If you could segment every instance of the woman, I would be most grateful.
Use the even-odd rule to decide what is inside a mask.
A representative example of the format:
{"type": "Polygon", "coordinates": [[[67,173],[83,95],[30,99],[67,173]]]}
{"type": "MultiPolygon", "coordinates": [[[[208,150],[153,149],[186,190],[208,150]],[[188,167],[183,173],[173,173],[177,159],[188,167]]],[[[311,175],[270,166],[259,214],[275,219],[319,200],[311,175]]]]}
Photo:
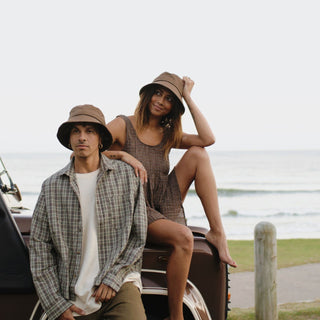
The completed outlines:
{"type": "Polygon", "coordinates": [[[170,245],[172,249],[167,268],[167,276],[170,319],[178,320],[183,319],[183,297],[189,270],[193,249],[193,236],[186,223],[182,205],[191,184],[194,180],[197,194],[200,198],[210,226],[210,230],[206,235],[207,240],[217,248],[221,260],[236,268],[236,263],[230,256],[219,210],[216,183],[211,167],[209,158],[204,148],[216,142],[214,136],[206,120],[190,96],[194,83],[190,78],[186,77],[181,78],[174,74],[165,72],[140,90],[140,100],[134,114],[128,117],[120,116],[110,122],[107,126],[113,137],[113,144],[109,150],[104,152],[108,157],[122,160],[132,165],[144,183],[148,214],[148,241],[152,243],[170,245]],[[197,135],[182,133],[181,117],[185,110],[182,99],[184,99],[192,115],[197,131],[197,135]],[[168,156],[171,148],[188,149],[170,174],[168,156]]]}

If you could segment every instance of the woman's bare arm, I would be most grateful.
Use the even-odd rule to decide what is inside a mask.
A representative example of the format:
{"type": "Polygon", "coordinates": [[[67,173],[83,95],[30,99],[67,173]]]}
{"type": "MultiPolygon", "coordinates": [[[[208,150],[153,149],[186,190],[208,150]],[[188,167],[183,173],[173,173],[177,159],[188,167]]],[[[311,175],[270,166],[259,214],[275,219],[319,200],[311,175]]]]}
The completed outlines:
{"type": "Polygon", "coordinates": [[[196,146],[205,147],[211,145],[215,142],[215,137],[206,119],[191,97],[191,93],[194,83],[191,79],[187,77],[183,77],[184,82],[183,97],[189,109],[195,125],[198,134],[189,134],[183,133],[180,148],[188,148],[192,146],[196,146]]]}

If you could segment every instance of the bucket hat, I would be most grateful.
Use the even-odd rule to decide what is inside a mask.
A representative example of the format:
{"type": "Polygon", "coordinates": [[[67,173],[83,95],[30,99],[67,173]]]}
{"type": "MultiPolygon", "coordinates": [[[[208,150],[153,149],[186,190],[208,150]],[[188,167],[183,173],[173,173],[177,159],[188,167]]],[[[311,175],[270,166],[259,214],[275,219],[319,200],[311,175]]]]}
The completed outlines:
{"type": "Polygon", "coordinates": [[[160,85],[168,89],[177,97],[178,101],[178,107],[181,114],[185,113],[185,109],[183,103],[182,98],[184,83],[182,79],[177,75],[172,73],[166,72],[164,72],[154,79],[152,83],[146,85],[141,88],[139,94],[140,95],[147,89],[151,87],[156,85],[160,85]]]}
{"type": "Polygon", "coordinates": [[[80,105],[72,108],[70,112],[68,121],[64,122],[59,128],[57,133],[57,137],[61,144],[67,148],[72,149],[69,143],[70,135],[70,131],[72,124],[77,123],[92,123],[98,125],[101,130],[99,130],[102,146],[100,149],[101,152],[109,148],[112,143],[112,136],[106,126],[105,118],[101,110],[97,108],[92,105],[84,104],[86,105],[80,105]]]}

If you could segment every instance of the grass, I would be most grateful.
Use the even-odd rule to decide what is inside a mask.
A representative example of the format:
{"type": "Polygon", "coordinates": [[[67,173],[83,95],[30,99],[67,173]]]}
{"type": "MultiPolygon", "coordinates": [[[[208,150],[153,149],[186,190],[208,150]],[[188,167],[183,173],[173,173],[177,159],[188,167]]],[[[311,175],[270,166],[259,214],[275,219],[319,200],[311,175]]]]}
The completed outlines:
{"type": "MultiPolygon", "coordinates": [[[[320,263],[320,239],[286,239],[284,240],[277,240],[277,257],[278,269],[281,268],[311,263],[320,263]]],[[[231,273],[237,272],[254,271],[254,240],[229,240],[228,243],[232,258],[237,262],[238,266],[236,269],[232,268],[229,269],[231,273]]]]}
{"type": "MultiPolygon", "coordinates": [[[[320,300],[316,300],[318,301],[299,303],[291,303],[280,305],[278,308],[278,319],[281,320],[320,320],[320,300]]],[[[255,320],[255,316],[254,309],[252,308],[247,309],[233,308],[228,314],[228,320],[255,320]]]]}
{"type": "MultiPolygon", "coordinates": [[[[277,240],[277,257],[278,269],[288,267],[311,263],[320,263],[320,239],[290,239],[286,240],[277,240]]],[[[278,306],[278,320],[320,320],[320,300],[312,302],[296,303],[289,303],[278,306]]],[[[229,268],[230,273],[249,271],[254,271],[254,241],[240,240],[229,240],[228,243],[231,255],[238,265],[238,268],[229,268]]],[[[255,313],[253,308],[247,309],[237,308],[233,308],[228,314],[228,320],[255,320],[255,313]]]]}

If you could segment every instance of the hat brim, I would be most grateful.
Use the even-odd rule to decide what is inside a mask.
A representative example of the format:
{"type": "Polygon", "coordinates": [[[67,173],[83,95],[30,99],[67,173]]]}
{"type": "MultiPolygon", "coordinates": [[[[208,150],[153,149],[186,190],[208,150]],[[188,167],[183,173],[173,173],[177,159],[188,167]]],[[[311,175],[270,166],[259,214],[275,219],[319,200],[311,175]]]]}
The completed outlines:
{"type": "Polygon", "coordinates": [[[99,132],[101,140],[102,146],[103,147],[99,150],[102,152],[108,149],[112,145],[113,139],[111,134],[109,130],[103,125],[97,122],[92,121],[92,117],[88,117],[88,119],[86,119],[82,114],[81,117],[81,121],[77,121],[77,117],[76,117],[71,121],[64,122],[59,128],[57,133],[57,137],[60,143],[67,148],[71,150],[72,150],[71,146],[70,145],[70,133],[72,125],[76,123],[91,123],[99,126],[99,132]]]}
{"type": "Polygon", "coordinates": [[[169,89],[176,98],[178,103],[178,108],[182,116],[183,113],[184,115],[185,109],[185,108],[183,104],[181,95],[177,88],[173,85],[170,83],[166,81],[158,81],[160,82],[155,82],[148,84],[144,86],[140,89],[139,94],[140,95],[146,90],[156,86],[161,86],[167,89],[169,89]]]}

